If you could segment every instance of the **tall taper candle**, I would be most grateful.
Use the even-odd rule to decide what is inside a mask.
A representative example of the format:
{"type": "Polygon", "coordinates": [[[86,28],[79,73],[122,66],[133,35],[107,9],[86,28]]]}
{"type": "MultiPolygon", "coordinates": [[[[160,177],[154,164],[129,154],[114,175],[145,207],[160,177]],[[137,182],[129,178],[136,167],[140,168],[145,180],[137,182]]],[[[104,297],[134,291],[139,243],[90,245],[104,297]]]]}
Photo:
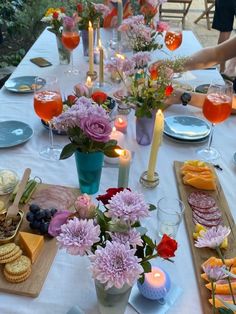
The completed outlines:
{"type": "MultiPolygon", "coordinates": [[[[117,17],[117,23],[118,27],[120,26],[123,20],[123,2],[122,0],[118,0],[117,3],[118,16],[117,17]]],[[[122,40],[121,39],[121,33],[122,32],[118,31],[118,41],[122,40]]]]}
{"type": "Polygon", "coordinates": [[[100,36],[100,20],[97,25],[97,46],[99,46],[100,36]]]}
{"type": "Polygon", "coordinates": [[[92,24],[89,20],[89,25],[88,29],[89,35],[89,72],[92,73],[94,72],[94,50],[93,52],[94,48],[94,31],[92,25],[92,24]]]}
{"type": "Polygon", "coordinates": [[[151,181],[154,179],[154,172],[155,172],[157,156],[159,148],[161,144],[162,140],[164,125],[164,118],[163,114],[161,110],[158,110],[156,114],[152,142],[150,154],[148,167],[147,174],[147,179],[151,181]]]}
{"type": "Polygon", "coordinates": [[[119,168],[118,183],[118,187],[122,187],[124,188],[128,187],[129,183],[129,174],[131,159],[131,153],[130,151],[125,149],[126,150],[116,150],[119,154],[120,152],[119,163],[119,168]]]}
{"type": "Polygon", "coordinates": [[[101,42],[101,40],[99,40],[99,51],[100,55],[99,62],[99,86],[102,86],[104,83],[104,52],[101,42]]]}

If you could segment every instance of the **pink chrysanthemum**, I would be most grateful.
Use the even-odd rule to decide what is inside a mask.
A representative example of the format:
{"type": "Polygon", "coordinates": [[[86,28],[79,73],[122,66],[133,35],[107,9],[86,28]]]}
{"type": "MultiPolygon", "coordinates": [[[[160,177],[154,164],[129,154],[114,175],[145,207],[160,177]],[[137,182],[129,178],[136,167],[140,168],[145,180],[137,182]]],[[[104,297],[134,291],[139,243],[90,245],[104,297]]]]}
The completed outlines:
{"type": "Polygon", "coordinates": [[[139,246],[143,246],[143,242],[141,238],[140,233],[135,229],[131,229],[127,232],[121,232],[109,233],[113,242],[117,242],[123,244],[128,244],[134,248],[136,248],[137,244],[139,246]]]}
{"type": "Polygon", "coordinates": [[[135,255],[136,250],[122,244],[116,242],[112,242],[106,241],[106,248],[98,247],[94,255],[90,255],[91,265],[91,269],[93,277],[97,280],[104,284],[106,284],[105,288],[108,289],[114,286],[117,288],[121,288],[125,284],[132,286],[134,283],[140,276],[143,272],[143,269],[139,263],[140,260],[135,255]]]}
{"type": "Polygon", "coordinates": [[[57,236],[57,240],[59,244],[59,248],[65,248],[67,252],[72,255],[78,255],[82,256],[86,254],[86,253],[90,253],[91,248],[93,244],[99,241],[100,229],[100,225],[94,226],[93,219],[87,220],[80,220],[75,217],[67,222],[67,223],[61,226],[61,232],[59,236],[57,236]]]}
{"type": "Polygon", "coordinates": [[[229,227],[219,225],[218,227],[213,227],[209,229],[200,237],[197,238],[199,239],[195,242],[195,246],[199,248],[206,247],[212,248],[214,249],[220,246],[221,244],[224,240],[230,233],[231,231],[229,227]]]}
{"type": "Polygon", "coordinates": [[[217,266],[213,266],[207,265],[208,266],[203,266],[203,269],[207,276],[210,280],[215,281],[220,280],[228,276],[223,272],[222,267],[217,266]]]}
{"type": "Polygon", "coordinates": [[[123,191],[114,195],[109,201],[108,209],[109,208],[107,215],[112,218],[117,218],[131,223],[131,224],[137,221],[141,218],[148,217],[149,215],[148,205],[145,202],[142,195],[136,192],[132,192],[127,189],[123,191]]]}

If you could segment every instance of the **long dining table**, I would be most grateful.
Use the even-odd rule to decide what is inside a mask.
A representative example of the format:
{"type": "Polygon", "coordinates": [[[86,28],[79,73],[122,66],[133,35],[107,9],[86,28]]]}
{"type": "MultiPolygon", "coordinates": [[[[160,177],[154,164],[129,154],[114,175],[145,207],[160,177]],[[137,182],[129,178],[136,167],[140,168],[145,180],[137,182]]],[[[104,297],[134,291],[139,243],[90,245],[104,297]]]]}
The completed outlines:
{"type": "MultiPolygon", "coordinates": [[[[72,256],[62,250],[58,250],[39,296],[34,298],[0,292],[0,314],[66,314],[71,307],[77,304],[87,314],[98,314],[94,284],[89,269],[89,261],[86,257],[72,256]]],[[[25,168],[32,168],[32,176],[40,176],[45,183],[79,188],[74,157],[64,160],[53,162],[42,159],[39,155],[39,148],[49,142],[48,130],[44,127],[34,111],[33,104],[33,94],[13,93],[3,87],[0,91],[0,121],[11,120],[21,121],[30,125],[34,132],[33,137],[23,144],[8,148],[0,148],[0,168],[9,168],[15,170],[21,177],[25,168]]],[[[158,155],[157,168],[161,182],[155,189],[149,190],[144,189],[139,182],[140,174],[147,169],[150,146],[141,146],[136,143],[135,136],[135,122],[134,111],[128,115],[128,129],[125,139],[125,147],[134,152],[130,172],[129,184],[130,188],[144,194],[145,200],[156,205],[158,200],[164,196],[172,196],[179,197],[173,166],[174,161],[184,161],[190,159],[197,159],[196,149],[206,144],[177,143],[164,136],[158,155]]],[[[65,96],[73,92],[73,87],[76,83],[85,82],[88,63],[82,54],[82,42],[74,52],[75,65],[79,71],[79,75],[70,77],[65,74],[66,65],[59,65],[59,61],[55,36],[45,29],[10,77],[56,75],[59,80],[62,95],[65,96]],[[30,62],[30,58],[43,57],[52,63],[51,67],[40,68],[30,62]]],[[[183,220],[177,234],[178,249],[173,263],[163,262],[160,258],[153,261],[153,265],[160,265],[169,273],[171,280],[181,288],[182,292],[168,313],[173,314],[198,314],[203,313],[185,224],[183,220]]],[[[221,158],[217,161],[223,170],[217,173],[233,216],[236,220],[235,196],[236,176],[236,165],[233,159],[236,148],[236,116],[230,116],[225,122],[216,126],[214,135],[213,144],[221,153],[221,158]]],[[[215,82],[221,83],[222,79],[217,69],[190,71],[181,78],[187,83],[194,87],[200,84],[215,82]]],[[[184,31],[182,46],[176,51],[176,55],[188,56],[202,47],[191,31],[184,31]]],[[[102,194],[110,187],[116,186],[118,171],[118,167],[103,167],[100,188],[98,194],[102,194]]],[[[169,107],[165,112],[165,116],[178,115],[190,115],[203,118],[201,110],[192,106],[182,106],[182,104],[176,104],[169,107]]],[[[157,221],[156,212],[152,212],[151,216],[145,222],[149,234],[152,238],[157,239],[157,221]]],[[[64,145],[69,142],[67,136],[55,135],[54,140],[56,144],[64,145]]],[[[153,60],[166,57],[165,53],[158,51],[152,54],[153,60]]],[[[109,32],[105,30],[102,34],[102,38],[104,45],[109,38],[109,32]]],[[[136,312],[129,304],[125,313],[132,314],[136,312]]],[[[110,93],[119,88],[119,85],[112,85],[110,93]]],[[[92,195],[94,200],[96,195],[92,195]]]]}

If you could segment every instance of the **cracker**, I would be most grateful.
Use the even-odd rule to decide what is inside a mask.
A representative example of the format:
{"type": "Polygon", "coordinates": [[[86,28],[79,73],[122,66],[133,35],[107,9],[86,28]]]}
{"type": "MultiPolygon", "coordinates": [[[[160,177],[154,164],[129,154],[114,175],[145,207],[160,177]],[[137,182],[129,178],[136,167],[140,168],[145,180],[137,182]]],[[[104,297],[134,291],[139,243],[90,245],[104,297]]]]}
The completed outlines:
{"type": "Polygon", "coordinates": [[[22,254],[19,258],[12,262],[5,264],[5,266],[4,271],[5,271],[10,275],[19,275],[23,274],[27,272],[31,266],[31,262],[29,258],[27,256],[23,255],[22,254]]]}
{"type": "Polygon", "coordinates": [[[5,255],[0,257],[0,263],[2,259],[3,260],[4,260],[10,257],[11,257],[19,252],[20,248],[19,246],[16,246],[13,251],[12,251],[9,253],[5,255]]]}
{"type": "Polygon", "coordinates": [[[4,259],[0,260],[0,264],[5,264],[11,262],[15,260],[22,255],[22,250],[19,250],[18,253],[17,253],[14,255],[6,259],[4,259]]]}
{"type": "Polygon", "coordinates": [[[0,257],[1,257],[8,254],[9,253],[13,251],[16,246],[16,244],[14,243],[7,243],[0,246],[0,257]]]}
{"type": "Polygon", "coordinates": [[[5,270],[5,268],[3,272],[3,273],[6,280],[13,283],[19,283],[24,281],[30,276],[31,272],[31,268],[29,268],[24,274],[18,275],[9,275],[5,270]]]}

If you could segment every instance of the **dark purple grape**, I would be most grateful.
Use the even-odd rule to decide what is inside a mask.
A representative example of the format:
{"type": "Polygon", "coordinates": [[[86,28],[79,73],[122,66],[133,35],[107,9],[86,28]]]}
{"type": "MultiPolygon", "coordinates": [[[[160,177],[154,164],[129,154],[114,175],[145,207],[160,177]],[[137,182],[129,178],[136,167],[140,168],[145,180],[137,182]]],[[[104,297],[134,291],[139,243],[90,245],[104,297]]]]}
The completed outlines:
{"type": "Polygon", "coordinates": [[[45,215],[44,211],[38,211],[35,215],[35,219],[39,221],[41,221],[45,216],[45,215]]]}
{"type": "Polygon", "coordinates": [[[52,215],[50,210],[49,209],[45,209],[44,211],[45,215],[45,218],[49,220],[51,220],[52,215]]]}
{"type": "Polygon", "coordinates": [[[54,214],[57,213],[57,209],[53,208],[51,208],[50,211],[52,216],[56,215],[54,214]]]}
{"type": "Polygon", "coordinates": [[[40,224],[40,228],[39,229],[40,233],[44,235],[45,234],[47,234],[48,230],[48,223],[44,222],[41,222],[40,224]]]}
{"type": "Polygon", "coordinates": [[[33,222],[34,218],[34,213],[29,211],[28,213],[27,211],[26,217],[27,221],[32,222],[33,222]]]}
{"type": "Polygon", "coordinates": [[[36,204],[32,204],[29,206],[29,210],[33,213],[37,213],[36,212],[40,211],[40,207],[36,204]]]}
{"type": "Polygon", "coordinates": [[[33,229],[39,230],[40,226],[41,223],[39,221],[35,220],[31,223],[33,227],[33,229]]]}
{"type": "Polygon", "coordinates": [[[31,229],[36,229],[33,223],[31,221],[29,225],[31,229]]]}

